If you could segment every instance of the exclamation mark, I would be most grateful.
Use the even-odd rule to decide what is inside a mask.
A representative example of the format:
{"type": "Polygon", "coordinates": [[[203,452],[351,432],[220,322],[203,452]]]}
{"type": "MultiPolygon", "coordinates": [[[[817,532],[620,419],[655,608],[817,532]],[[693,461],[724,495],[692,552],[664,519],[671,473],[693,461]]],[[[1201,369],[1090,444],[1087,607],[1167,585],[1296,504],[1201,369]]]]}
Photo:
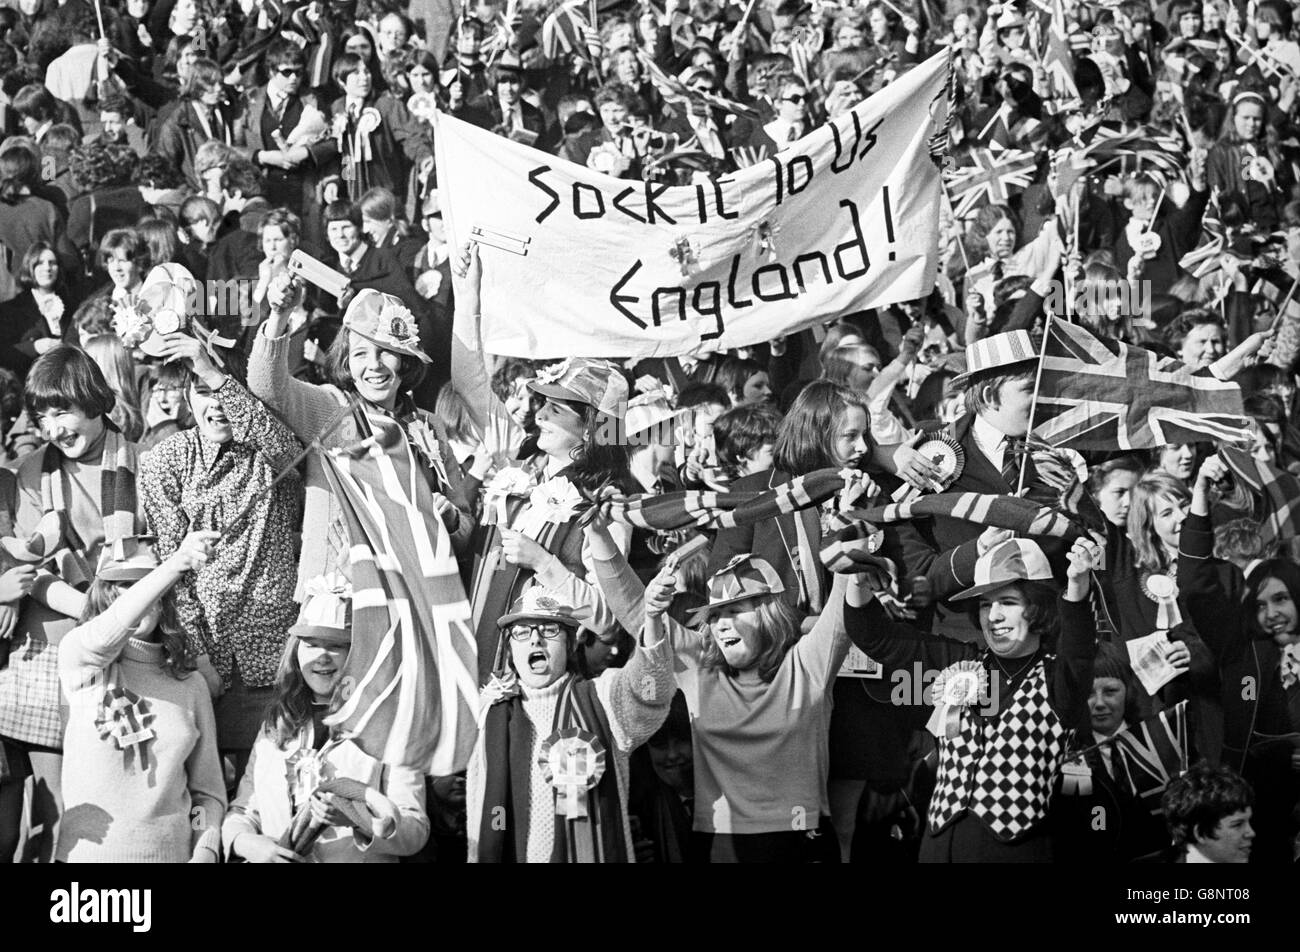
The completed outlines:
{"type": "MultiPolygon", "coordinates": [[[[889,187],[884,185],[883,190],[883,202],[886,232],[888,241],[892,244],[895,240],[890,203],[889,187]]],[[[888,257],[890,261],[896,260],[896,252],[891,250],[888,257]]]]}

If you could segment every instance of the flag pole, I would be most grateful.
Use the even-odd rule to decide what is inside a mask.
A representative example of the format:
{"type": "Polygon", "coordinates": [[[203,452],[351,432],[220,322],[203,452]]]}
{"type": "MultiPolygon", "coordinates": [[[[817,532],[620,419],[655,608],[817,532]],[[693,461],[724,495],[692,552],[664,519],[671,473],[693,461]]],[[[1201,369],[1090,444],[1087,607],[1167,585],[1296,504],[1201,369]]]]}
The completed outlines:
{"type": "MultiPolygon", "coordinates": [[[[1026,442],[1032,433],[1034,425],[1034,420],[1047,344],[1051,333],[1051,325],[1054,318],[1048,313],[1045,320],[1043,341],[1040,350],[1037,365],[1034,388],[1031,400],[1028,429],[1025,436],[1026,442]]],[[[1027,464],[1029,455],[1027,445],[1021,456],[1016,492],[1018,498],[1024,490],[1027,464]]]]}

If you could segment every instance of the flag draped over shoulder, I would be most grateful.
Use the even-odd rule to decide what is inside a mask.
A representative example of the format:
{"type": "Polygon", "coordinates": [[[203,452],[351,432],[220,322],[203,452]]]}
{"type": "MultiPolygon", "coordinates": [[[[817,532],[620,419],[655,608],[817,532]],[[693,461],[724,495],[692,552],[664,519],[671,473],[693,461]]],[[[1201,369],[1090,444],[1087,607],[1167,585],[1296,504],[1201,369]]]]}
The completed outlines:
{"type": "Polygon", "coordinates": [[[360,459],[322,452],[322,460],[349,530],[353,597],[353,642],[344,670],[345,701],[328,719],[367,753],[385,763],[416,768],[439,777],[466,768],[476,733],[477,655],[470,610],[448,534],[437,516],[430,490],[407,442],[403,440],[386,452],[376,449],[360,459]]]}
{"type": "Polygon", "coordinates": [[[1237,478],[1255,493],[1263,497],[1266,509],[1261,527],[1261,539],[1266,549],[1276,543],[1296,536],[1300,527],[1300,480],[1290,473],[1269,463],[1255,459],[1251,454],[1243,450],[1225,447],[1218,452],[1237,478]]]}
{"type": "Polygon", "coordinates": [[[1119,733],[1114,739],[1114,755],[1122,758],[1127,771],[1131,792],[1154,814],[1161,813],[1160,798],[1169,783],[1188,769],[1188,742],[1187,701],[1185,700],[1119,733]]]}
{"type": "Polygon", "coordinates": [[[1034,435],[1053,446],[1080,449],[1136,449],[1209,439],[1235,441],[1245,438],[1249,421],[1243,414],[1240,387],[1203,372],[1194,372],[1180,362],[1131,345],[1098,339],[1082,327],[1059,320],[1049,320],[1034,413],[1034,435]]]}

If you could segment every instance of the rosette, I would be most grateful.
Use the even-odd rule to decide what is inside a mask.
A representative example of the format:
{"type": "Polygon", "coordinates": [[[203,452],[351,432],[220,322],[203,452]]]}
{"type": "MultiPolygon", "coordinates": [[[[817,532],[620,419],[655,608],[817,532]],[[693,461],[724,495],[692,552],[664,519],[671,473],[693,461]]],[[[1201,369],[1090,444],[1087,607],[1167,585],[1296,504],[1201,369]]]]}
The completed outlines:
{"type": "Polygon", "coordinates": [[[936,679],[931,689],[931,698],[935,709],[926,727],[936,738],[956,736],[960,729],[962,715],[965,710],[979,703],[988,696],[988,672],[978,661],[965,660],[946,667],[936,679]]]}
{"type": "Polygon", "coordinates": [[[556,789],[556,813],[570,820],[588,817],[586,793],[598,784],[606,768],[606,752],[600,740],[594,734],[572,726],[554,733],[542,744],[538,760],[544,779],[556,789]]]}
{"type": "Polygon", "coordinates": [[[1140,576],[1140,587],[1143,594],[1148,598],[1157,603],[1158,611],[1156,630],[1168,631],[1183,621],[1177,602],[1179,591],[1176,581],[1172,576],[1161,573],[1154,573],[1147,571],[1140,576]]]}

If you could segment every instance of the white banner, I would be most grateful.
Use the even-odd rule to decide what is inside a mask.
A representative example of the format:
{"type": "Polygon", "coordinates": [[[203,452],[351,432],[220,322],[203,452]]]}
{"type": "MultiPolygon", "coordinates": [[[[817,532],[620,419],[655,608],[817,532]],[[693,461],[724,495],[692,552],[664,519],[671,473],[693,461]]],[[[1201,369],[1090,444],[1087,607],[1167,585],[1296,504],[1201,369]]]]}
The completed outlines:
{"type": "Polygon", "coordinates": [[[785,151],[729,176],[681,187],[612,178],[440,114],[435,130],[440,196],[454,248],[477,236],[483,261],[482,330],[485,349],[494,354],[538,358],[671,356],[763,342],[847,312],[923,297],[933,288],[937,267],[941,172],[929,155],[929,141],[946,120],[947,53],[941,53],[910,71],[833,123],[820,127],[785,151]]]}

